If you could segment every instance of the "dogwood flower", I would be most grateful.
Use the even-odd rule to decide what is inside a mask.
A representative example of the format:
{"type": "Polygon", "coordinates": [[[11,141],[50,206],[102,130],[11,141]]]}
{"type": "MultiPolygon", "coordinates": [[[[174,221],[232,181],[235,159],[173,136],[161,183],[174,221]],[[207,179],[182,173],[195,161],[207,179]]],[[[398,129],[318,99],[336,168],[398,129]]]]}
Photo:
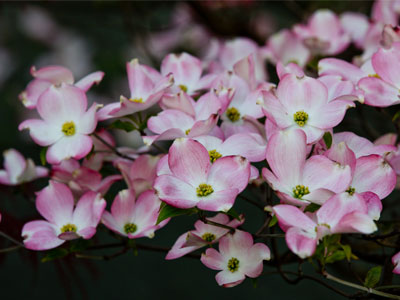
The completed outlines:
{"type": "Polygon", "coordinates": [[[189,139],[178,138],[172,145],[169,151],[168,160],[169,168],[172,174],[164,174],[156,178],[154,185],[156,192],[160,199],[170,205],[180,208],[191,208],[196,206],[200,209],[212,211],[228,211],[233,205],[237,195],[244,190],[248,183],[250,176],[250,167],[249,163],[245,158],[238,156],[229,156],[221,158],[211,164],[209,152],[199,142],[189,139]]]}
{"type": "MultiPolygon", "coordinates": [[[[166,258],[168,260],[176,259],[205,246],[214,244],[218,242],[220,238],[226,235],[230,231],[224,228],[213,225],[207,224],[200,220],[198,220],[194,225],[196,229],[184,233],[179,237],[169,252],[167,253],[166,258]]],[[[242,224],[243,224],[244,220],[243,216],[241,216],[240,221],[236,219],[230,221],[228,215],[220,213],[213,217],[207,218],[205,219],[234,228],[236,228],[242,224]]]]}
{"type": "Polygon", "coordinates": [[[119,192],[115,198],[111,207],[111,213],[107,211],[104,212],[102,218],[102,222],[105,226],[118,234],[125,236],[131,239],[138,238],[146,236],[150,238],[154,237],[154,232],[167,224],[169,219],[164,220],[160,224],[156,225],[157,220],[161,203],[154,191],[150,190],[145,191],[135,200],[135,192],[130,189],[126,189],[119,192]]]}
{"type": "Polygon", "coordinates": [[[297,207],[290,205],[281,204],[273,207],[273,211],[277,218],[280,226],[286,233],[286,242],[291,251],[298,255],[299,257],[304,258],[311,256],[315,251],[318,241],[327,235],[338,233],[359,233],[370,234],[378,229],[372,219],[368,214],[368,209],[363,197],[357,194],[347,193],[342,193],[333,196],[323,204],[313,216],[306,215],[297,207]]]}
{"type": "Polygon", "coordinates": [[[119,117],[145,110],[157,103],[161,98],[168,87],[172,86],[174,80],[171,73],[166,76],[163,76],[157,71],[150,67],[139,63],[138,59],[134,59],[126,64],[127,73],[128,75],[129,87],[131,94],[129,98],[121,95],[120,103],[112,103],[106,106],[98,112],[98,120],[105,120],[111,118],[119,117]]]}
{"type": "Polygon", "coordinates": [[[299,36],[309,48],[312,52],[328,55],[335,55],[346,49],[350,42],[350,35],[346,33],[339,19],[332,11],[326,9],[316,10],[309,19],[307,25],[295,25],[293,29],[297,36],[299,36]]]}
{"type": "Polygon", "coordinates": [[[365,103],[372,106],[385,107],[400,103],[399,95],[400,83],[400,74],[399,70],[400,66],[400,42],[395,42],[389,49],[381,48],[373,55],[371,61],[374,69],[378,77],[370,77],[362,78],[357,85],[365,92],[365,103]]]}
{"type": "Polygon", "coordinates": [[[48,175],[48,169],[40,166],[36,166],[31,158],[25,159],[21,154],[21,153],[14,149],[9,149],[3,152],[4,160],[4,170],[0,170],[0,183],[6,185],[16,185],[34,180],[38,178],[45,177],[48,175]]]}
{"type": "Polygon", "coordinates": [[[282,129],[291,128],[298,128],[305,132],[308,144],[316,141],[321,138],[325,131],[339,124],[344,117],[347,108],[355,106],[353,102],[344,100],[335,100],[329,101],[328,96],[328,91],[324,84],[313,78],[305,76],[299,77],[293,74],[286,74],[279,83],[275,94],[268,91],[263,91],[264,95],[263,110],[266,116],[277,126],[282,129]]]}
{"type": "Polygon", "coordinates": [[[246,277],[255,278],[262,274],[263,266],[263,260],[270,260],[270,250],[265,244],[259,243],[253,244],[253,239],[250,233],[238,230],[236,230],[234,234],[228,234],[220,239],[219,244],[219,252],[212,248],[207,249],[205,253],[201,257],[201,262],[209,268],[216,270],[221,270],[216,276],[216,281],[220,286],[229,287],[235,286],[241,283],[246,277]]]}
{"type": "Polygon", "coordinates": [[[101,198],[100,194],[90,191],[84,194],[79,200],[74,209],[74,199],[71,190],[64,184],[53,181],[50,181],[48,186],[42,190],[37,194],[36,207],[39,212],[46,220],[38,220],[29,222],[25,224],[22,230],[22,235],[25,247],[32,250],[45,250],[55,248],[67,241],[79,238],[90,239],[96,232],[96,228],[106,205],[105,200],[101,198]]]}
{"type": "Polygon", "coordinates": [[[96,112],[97,106],[95,102],[87,112],[87,99],[85,93],[80,89],[76,87],[62,83],[60,86],[51,86],[42,94],[37,103],[37,110],[42,120],[38,119],[32,119],[22,122],[19,126],[19,130],[28,129],[33,140],[41,146],[49,146],[46,154],[46,158],[49,163],[58,164],[63,160],[71,158],[80,159],[84,157],[91,151],[93,143],[89,135],[94,131],[97,124],[96,112]]]}
{"type": "Polygon", "coordinates": [[[295,205],[302,206],[308,205],[310,202],[322,204],[336,193],[344,192],[348,187],[351,181],[351,170],[349,165],[341,165],[322,155],[315,155],[306,160],[307,155],[306,138],[303,131],[296,129],[289,129],[284,131],[279,131],[271,137],[268,143],[267,148],[266,158],[272,172],[266,168],[263,169],[263,175],[272,188],[276,191],[281,200],[295,205]]]}
{"type": "Polygon", "coordinates": [[[40,96],[52,85],[59,85],[63,83],[74,85],[79,88],[85,92],[91,88],[93,84],[97,84],[101,81],[104,76],[104,72],[98,71],[90,74],[86,76],[74,84],[74,78],[72,72],[68,69],[64,67],[55,65],[51,66],[44,67],[38,70],[32,65],[31,70],[30,69],[31,74],[35,79],[30,82],[25,90],[19,96],[20,99],[25,106],[30,109],[34,109],[40,96]]]}

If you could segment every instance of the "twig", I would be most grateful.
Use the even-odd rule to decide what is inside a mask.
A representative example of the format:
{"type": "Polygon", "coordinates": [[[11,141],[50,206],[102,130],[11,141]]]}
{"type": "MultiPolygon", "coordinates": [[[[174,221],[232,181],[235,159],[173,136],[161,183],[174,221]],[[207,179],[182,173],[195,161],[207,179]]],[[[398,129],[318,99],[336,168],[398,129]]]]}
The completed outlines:
{"type": "Polygon", "coordinates": [[[323,274],[328,280],[334,281],[343,285],[344,285],[373,294],[391,299],[400,299],[400,296],[387,293],[379,291],[375,289],[369,288],[356,284],[343,280],[334,276],[330,274],[325,271],[323,274]]]}
{"type": "Polygon", "coordinates": [[[17,250],[21,248],[23,248],[23,246],[17,245],[16,246],[12,246],[7,248],[1,249],[0,248],[0,253],[12,252],[13,251],[17,250]]]}
{"type": "Polygon", "coordinates": [[[134,161],[135,159],[128,156],[120,152],[113,146],[106,141],[97,134],[95,132],[91,134],[106,146],[110,149],[117,155],[123,158],[134,161]]]}
{"type": "MultiPolygon", "coordinates": [[[[332,286],[320,279],[309,275],[303,274],[299,274],[295,272],[289,271],[281,271],[284,273],[293,275],[297,275],[299,279],[298,282],[299,282],[304,279],[306,279],[314,281],[337,293],[338,294],[347,298],[348,298],[351,296],[347,294],[336,288],[332,286]]],[[[272,271],[270,272],[265,272],[261,275],[277,274],[281,274],[281,272],[277,271],[272,271]]]]}
{"type": "Polygon", "coordinates": [[[0,232],[0,236],[2,236],[15,244],[21,247],[24,247],[24,244],[16,240],[7,234],[1,231],[0,232]]]}
{"type": "Polygon", "coordinates": [[[239,198],[241,198],[246,201],[250,203],[258,208],[263,211],[264,211],[264,205],[263,205],[260,203],[244,196],[243,195],[239,195],[239,198]]]}
{"type": "Polygon", "coordinates": [[[278,238],[284,238],[285,236],[285,234],[256,234],[258,233],[254,234],[254,236],[259,237],[263,237],[278,238]]]}

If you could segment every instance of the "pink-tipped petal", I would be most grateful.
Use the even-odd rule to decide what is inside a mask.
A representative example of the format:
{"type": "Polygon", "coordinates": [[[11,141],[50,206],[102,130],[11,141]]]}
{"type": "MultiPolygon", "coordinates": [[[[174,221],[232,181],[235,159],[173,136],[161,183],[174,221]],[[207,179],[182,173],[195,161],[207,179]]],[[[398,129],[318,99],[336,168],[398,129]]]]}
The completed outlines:
{"type": "Polygon", "coordinates": [[[16,150],[14,149],[9,149],[3,152],[4,158],[4,167],[8,174],[8,175],[10,182],[14,183],[18,183],[18,179],[23,173],[24,172],[27,165],[25,158],[16,150]]]}
{"type": "Polygon", "coordinates": [[[130,222],[134,214],[135,208],[135,194],[133,190],[127,189],[119,192],[112,203],[111,210],[113,217],[123,224],[130,222]]]}
{"type": "Polygon", "coordinates": [[[386,49],[382,47],[372,56],[372,64],[377,74],[385,81],[397,87],[400,87],[400,63],[399,65],[400,57],[400,42],[395,42],[390,48],[386,49]]]}
{"type": "Polygon", "coordinates": [[[237,189],[239,193],[243,191],[247,185],[250,177],[250,165],[248,161],[244,157],[238,156],[227,156],[216,160],[212,165],[208,176],[207,183],[213,186],[214,190],[237,189]]]}
{"type": "Polygon", "coordinates": [[[221,270],[225,268],[223,256],[216,250],[212,248],[206,249],[206,253],[201,256],[201,262],[209,268],[215,270],[221,270]]]}
{"type": "Polygon", "coordinates": [[[307,232],[313,232],[316,226],[316,224],[298,208],[294,206],[290,205],[281,204],[273,206],[273,211],[278,219],[279,223],[283,230],[286,230],[291,227],[297,227],[307,232]]]}
{"type": "Polygon", "coordinates": [[[392,257],[392,262],[394,266],[393,273],[400,274],[400,252],[397,253],[397,254],[392,257]]]}
{"type": "Polygon", "coordinates": [[[328,158],[324,156],[320,155],[315,155],[308,159],[304,167],[303,176],[303,184],[309,187],[313,187],[313,189],[322,188],[328,189],[337,193],[345,191],[349,185],[352,179],[350,166],[343,166],[336,163],[332,161],[328,158]]]}
{"type": "Polygon", "coordinates": [[[78,134],[73,135],[75,136],[68,137],[64,137],[48,148],[46,155],[47,161],[52,164],[57,164],[66,159],[72,158],[76,159],[80,159],[86,156],[91,151],[93,143],[91,138],[89,136],[78,134]]]}
{"type": "Polygon", "coordinates": [[[178,178],[197,187],[200,183],[205,183],[211,166],[209,155],[207,149],[198,142],[194,140],[181,138],[183,139],[177,139],[170,148],[169,152],[168,161],[169,166],[173,174],[178,178]]]}
{"type": "Polygon", "coordinates": [[[299,184],[302,170],[304,166],[305,160],[307,154],[306,145],[306,135],[300,130],[292,130],[290,129],[285,131],[280,131],[274,134],[270,139],[267,146],[267,153],[266,157],[272,171],[278,179],[286,182],[286,185],[293,187],[299,184]]]}
{"type": "Polygon", "coordinates": [[[378,195],[380,199],[382,199],[389,195],[393,190],[396,184],[396,176],[395,172],[389,164],[381,157],[377,155],[372,155],[358,158],[357,160],[356,168],[351,186],[355,188],[356,192],[360,193],[369,191],[374,193],[378,195]]]}
{"type": "Polygon", "coordinates": [[[72,72],[68,69],[62,66],[53,65],[51,66],[43,67],[38,70],[33,66],[32,66],[30,71],[31,71],[32,76],[36,78],[37,79],[46,80],[52,83],[53,84],[59,84],[63,82],[69,84],[73,84],[74,80],[72,72]]]}
{"type": "Polygon", "coordinates": [[[36,203],[36,207],[40,214],[47,220],[52,224],[56,224],[60,226],[67,224],[71,221],[72,217],[72,213],[74,205],[74,199],[71,191],[65,184],[59,183],[55,181],[49,181],[49,186],[40,191],[37,195],[36,203]]]}
{"type": "Polygon", "coordinates": [[[169,175],[162,175],[157,177],[154,184],[154,188],[159,198],[170,205],[180,208],[191,208],[196,206],[199,200],[196,195],[196,188],[177,178],[173,176],[169,175]]]}
{"type": "Polygon", "coordinates": [[[104,72],[100,71],[99,71],[92,73],[79,80],[79,81],[75,83],[75,86],[81,89],[86,92],[95,84],[99,84],[102,80],[104,76],[104,72]]]}
{"type": "Polygon", "coordinates": [[[45,121],[37,119],[31,119],[23,122],[19,125],[18,129],[20,130],[28,129],[30,135],[35,142],[36,143],[41,146],[48,146],[56,142],[61,139],[64,135],[61,129],[46,123],[45,121]]]}
{"type": "Polygon", "coordinates": [[[313,255],[315,251],[317,243],[317,238],[309,233],[302,230],[302,229],[295,227],[290,227],[286,233],[286,242],[290,250],[301,258],[303,259],[309,257],[313,255]]]}
{"type": "Polygon", "coordinates": [[[233,189],[221,190],[213,193],[205,197],[202,197],[196,206],[200,209],[210,211],[221,211],[225,212],[229,211],[232,207],[236,198],[239,193],[238,189],[232,188],[233,189]]]}
{"type": "Polygon", "coordinates": [[[380,78],[371,77],[367,77],[361,79],[358,84],[359,88],[364,91],[365,104],[372,106],[379,107],[385,107],[393,105],[400,103],[398,88],[384,81],[380,78]]]}
{"type": "Polygon", "coordinates": [[[53,225],[48,222],[44,221],[32,221],[25,224],[22,230],[22,234],[21,234],[24,239],[24,244],[27,249],[36,250],[46,250],[50,249],[55,248],[64,243],[64,240],[59,239],[57,236],[56,231],[53,225]]]}

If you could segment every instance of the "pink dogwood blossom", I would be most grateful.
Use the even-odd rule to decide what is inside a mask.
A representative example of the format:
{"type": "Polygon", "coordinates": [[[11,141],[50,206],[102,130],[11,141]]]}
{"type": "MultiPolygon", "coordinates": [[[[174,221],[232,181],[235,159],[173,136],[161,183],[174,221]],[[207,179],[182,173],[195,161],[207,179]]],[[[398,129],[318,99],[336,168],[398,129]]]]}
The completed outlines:
{"type": "Polygon", "coordinates": [[[313,203],[322,204],[336,193],[344,192],[348,187],[351,181],[351,168],[347,165],[341,165],[322,155],[315,155],[306,160],[307,152],[305,133],[297,129],[289,129],[284,131],[279,131],[272,136],[268,142],[266,158],[271,171],[266,168],[263,169],[263,176],[274,190],[275,190],[282,201],[300,206],[304,206],[313,203]]]}
{"type": "Polygon", "coordinates": [[[270,250],[265,244],[259,243],[254,244],[251,234],[237,229],[234,234],[229,234],[221,238],[219,242],[219,252],[212,248],[207,249],[201,258],[202,263],[209,268],[216,270],[221,270],[216,276],[216,281],[220,286],[229,287],[235,286],[241,283],[246,277],[255,278],[261,275],[263,268],[263,260],[270,260],[270,250]]]}
{"type": "Polygon", "coordinates": [[[21,153],[14,149],[9,149],[3,152],[4,160],[4,170],[0,170],[0,184],[9,185],[16,185],[31,181],[48,175],[48,169],[40,166],[36,166],[31,158],[25,159],[21,154],[21,153]]]}
{"type": "Polygon", "coordinates": [[[50,181],[48,186],[42,190],[37,194],[36,207],[39,212],[46,220],[38,220],[29,222],[25,224],[22,230],[22,235],[25,247],[32,250],[45,250],[57,247],[66,241],[79,238],[90,239],[96,232],[96,228],[106,205],[105,200],[101,198],[100,194],[90,191],[84,194],[79,200],[75,207],[73,196],[71,190],[65,185],[54,181],[50,181]]]}
{"type": "Polygon", "coordinates": [[[119,192],[115,198],[111,207],[111,213],[107,211],[104,212],[102,218],[102,223],[107,227],[118,234],[125,236],[131,239],[143,237],[145,236],[150,238],[154,237],[154,232],[167,224],[169,219],[164,220],[160,224],[156,225],[158,215],[161,202],[157,196],[151,189],[144,192],[135,200],[135,191],[128,189],[119,192]]]}
{"type": "Polygon", "coordinates": [[[277,217],[280,226],[286,232],[285,236],[288,247],[301,258],[305,258],[311,256],[315,251],[318,241],[324,236],[337,233],[351,233],[356,232],[368,234],[378,230],[372,219],[367,212],[367,206],[363,198],[357,194],[342,193],[333,196],[321,206],[317,212],[312,216],[305,214],[297,207],[290,205],[277,205],[273,207],[273,211],[277,217]]]}
{"type": "Polygon", "coordinates": [[[313,78],[305,76],[299,78],[293,74],[287,74],[280,81],[275,93],[264,91],[264,98],[263,109],[266,116],[278,127],[282,129],[291,128],[298,128],[305,132],[307,139],[307,143],[312,143],[321,138],[325,131],[339,124],[342,120],[348,107],[355,107],[354,102],[343,100],[335,100],[329,101],[328,96],[328,91],[324,84],[313,78]]]}
{"type": "Polygon", "coordinates": [[[94,83],[98,84],[102,79],[104,75],[104,72],[98,71],[90,74],[78,81],[79,82],[74,83],[74,78],[72,72],[68,69],[64,67],[55,65],[51,66],[44,67],[38,70],[32,65],[30,72],[35,79],[30,82],[25,90],[18,96],[22,102],[27,108],[32,109],[36,108],[37,102],[40,96],[52,85],[59,85],[63,83],[74,85],[79,88],[85,92],[91,88],[94,83]]]}
{"type": "Polygon", "coordinates": [[[58,164],[63,160],[71,158],[80,159],[84,157],[91,151],[93,143],[89,135],[94,131],[97,124],[96,112],[97,106],[95,102],[88,111],[86,94],[80,89],[76,87],[62,83],[61,86],[52,86],[45,91],[38,100],[37,109],[39,114],[42,119],[32,119],[22,122],[19,126],[19,130],[28,129],[33,140],[41,146],[49,146],[45,157],[49,163],[58,164]]]}
{"type": "Polygon", "coordinates": [[[127,73],[128,75],[129,87],[131,94],[129,98],[121,95],[120,103],[113,103],[106,106],[98,112],[98,116],[99,120],[103,120],[128,115],[137,112],[145,110],[157,103],[161,98],[168,87],[172,86],[174,81],[172,75],[163,76],[156,70],[150,67],[139,63],[138,59],[134,59],[126,64],[127,73]]]}
{"type": "Polygon", "coordinates": [[[238,156],[229,156],[221,158],[211,164],[209,152],[199,142],[189,139],[180,138],[175,141],[169,150],[168,161],[169,168],[172,174],[167,174],[161,175],[155,179],[154,187],[160,199],[170,205],[180,208],[191,208],[196,206],[200,209],[212,211],[228,211],[233,205],[237,195],[247,186],[250,175],[250,167],[249,163],[245,158],[238,156]]]}
{"type": "MultiPolygon", "coordinates": [[[[220,238],[226,235],[230,230],[217,226],[211,224],[207,224],[200,220],[198,220],[194,225],[196,229],[184,233],[179,237],[169,252],[167,253],[166,258],[168,260],[176,259],[205,246],[214,244],[218,242],[220,238]]],[[[236,219],[230,221],[228,215],[220,213],[213,217],[207,218],[205,219],[234,228],[236,228],[241,225],[245,221],[242,215],[240,221],[236,219]]]]}

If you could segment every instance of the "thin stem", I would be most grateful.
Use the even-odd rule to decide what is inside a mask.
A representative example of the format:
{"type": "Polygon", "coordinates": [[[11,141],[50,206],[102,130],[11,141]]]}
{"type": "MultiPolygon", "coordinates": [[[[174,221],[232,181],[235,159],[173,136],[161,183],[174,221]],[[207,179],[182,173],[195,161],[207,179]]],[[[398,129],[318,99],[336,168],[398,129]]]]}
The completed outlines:
{"type": "Polygon", "coordinates": [[[263,205],[260,203],[244,196],[243,195],[239,195],[239,199],[240,198],[250,203],[258,208],[263,211],[264,211],[264,205],[263,205]]]}
{"type": "Polygon", "coordinates": [[[199,219],[204,223],[207,224],[227,229],[233,234],[234,233],[236,229],[230,226],[223,224],[218,223],[207,219],[205,215],[204,215],[202,211],[199,211],[198,214],[199,219]]]}
{"type": "Polygon", "coordinates": [[[207,219],[205,217],[201,217],[202,221],[206,224],[212,225],[218,227],[224,228],[229,230],[232,233],[234,233],[236,229],[230,226],[223,224],[218,223],[207,219]]]}
{"type": "Polygon", "coordinates": [[[295,272],[289,271],[281,271],[283,272],[277,271],[272,271],[270,272],[266,272],[262,273],[262,275],[279,274],[283,273],[293,275],[297,275],[299,279],[298,282],[299,282],[304,279],[306,279],[314,281],[337,293],[338,294],[347,298],[348,298],[351,296],[347,294],[336,288],[332,286],[320,279],[309,275],[303,274],[299,274],[295,272]]]}
{"type": "Polygon", "coordinates": [[[256,233],[255,236],[257,236],[261,235],[264,231],[264,230],[268,228],[271,220],[272,219],[271,215],[268,215],[265,219],[263,224],[260,228],[256,233]]]}
{"type": "Polygon", "coordinates": [[[24,247],[20,246],[21,245],[15,245],[17,246],[12,246],[7,248],[1,249],[0,248],[0,253],[12,252],[13,251],[17,250],[24,247]]]}
{"type": "Polygon", "coordinates": [[[334,281],[343,285],[344,285],[373,294],[384,297],[392,299],[400,299],[400,296],[395,295],[379,291],[375,289],[369,288],[356,284],[343,280],[334,276],[330,274],[325,271],[323,274],[328,280],[334,281]]]}
{"type": "Polygon", "coordinates": [[[15,244],[21,247],[24,247],[24,244],[16,240],[7,234],[1,231],[0,232],[0,236],[2,236],[15,244]]]}
{"type": "Polygon", "coordinates": [[[106,141],[97,134],[95,132],[91,134],[106,146],[110,149],[117,155],[123,158],[134,161],[135,159],[128,156],[120,152],[113,146],[106,141]]]}
{"type": "Polygon", "coordinates": [[[391,289],[400,289],[400,285],[387,285],[385,286],[380,286],[375,288],[376,290],[391,289]]]}
{"type": "Polygon", "coordinates": [[[278,238],[284,238],[285,236],[285,234],[256,234],[258,233],[254,234],[254,236],[259,237],[263,237],[278,238]]]}

